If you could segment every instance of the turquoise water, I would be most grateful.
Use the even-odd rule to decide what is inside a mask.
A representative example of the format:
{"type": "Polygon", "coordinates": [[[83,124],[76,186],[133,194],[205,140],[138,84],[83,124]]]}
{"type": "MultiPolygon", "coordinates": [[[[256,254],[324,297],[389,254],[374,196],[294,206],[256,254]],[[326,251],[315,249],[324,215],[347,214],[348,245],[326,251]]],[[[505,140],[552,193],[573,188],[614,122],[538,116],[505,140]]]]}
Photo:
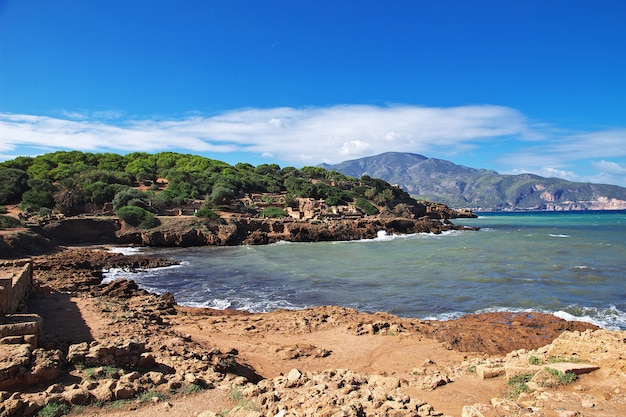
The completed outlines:
{"type": "Polygon", "coordinates": [[[458,219],[454,223],[481,227],[480,231],[451,232],[438,235],[381,236],[377,239],[351,242],[288,243],[260,246],[145,249],[141,251],[182,260],[180,266],[129,274],[122,271],[108,271],[107,280],[122,276],[134,278],[141,287],[160,293],[170,290],[180,304],[218,308],[230,308],[265,311],[281,308],[297,309],[317,305],[340,305],[364,311],[385,311],[406,317],[446,319],[473,312],[534,310],[553,313],[562,317],[591,321],[608,328],[626,328],[626,212],[605,212],[481,214],[478,219],[458,219]]]}

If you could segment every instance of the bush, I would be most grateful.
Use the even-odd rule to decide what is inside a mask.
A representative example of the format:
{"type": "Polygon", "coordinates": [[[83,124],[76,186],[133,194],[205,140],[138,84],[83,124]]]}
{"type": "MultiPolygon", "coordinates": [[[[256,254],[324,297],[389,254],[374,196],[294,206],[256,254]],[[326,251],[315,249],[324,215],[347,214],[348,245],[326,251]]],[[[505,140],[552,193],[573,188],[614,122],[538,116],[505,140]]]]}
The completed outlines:
{"type": "Polygon", "coordinates": [[[45,405],[37,414],[38,417],[55,417],[65,415],[70,412],[70,406],[66,404],[52,402],[45,405]]]}
{"type": "Polygon", "coordinates": [[[368,201],[362,198],[358,198],[356,202],[356,207],[362,210],[365,214],[370,215],[374,215],[379,213],[379,212],[378,208],[377,208],[368,201]]]}
{"type": "Polygon", "coordinates": [[[22,195],[28,188],[27,179],[28,181],[28,176],[26,172],[18,169],[8,168],[0,168],[0,204],[10,203],[14,201],[18,201],[22,195]]]}
{"type": "Polygon", "coordinates": [[[144,229],[151,228],[158,226],[160,222],[153,214],[139,207],[135,206],[124,206],[117,210],[116,213],[123,221],[135,227],[144,229]]]}
{"type": "Polygon", "coordinates": [[[509,387],[508,398],[517,398],[521,393],[528,392],[529,388],[527,384],[532,378],[534,375],[534,373],[523,373],[525,374],[520,374],[513,377],[508,380],[507,384],[510,388],[509,387]]]}
{"type": "Polygon", "coordinates": [[[564,385],[568,385],[577,380],[577,376],[575,373],[567,372],[563,372],[553,368],[546,367],[545,370],[552,375],[558,380],[560,384],[564,385]]]}
{"type": "Polygon", "coordinates": [[[0,206],[0,214],[6,214],[7,212],[7,208],[3,206],[0,206]]]}
{"type": "Polygon", "coordinates": [[[195,216],[204,218],[213,219],[219,219],[220,217],[216,212],[209,208],[205,207],[204,207],[200,209],[195,213],[195,216]]]}
{"type": "Polygon", "coordinates": [[[113,199],[113,206],[115,210],[117,210],[125,206],[149,207],[149,199],[146,193],[140,190],[128,187],[121,190],[116,193],[113,199]]]}
{"type": "Polygon", "coordinates": [[[21,224],[19,220],[13,217],[4,215],[0,215],[0,229],[4,229],[15,228],[21,227],[21,224]]]}
{"type": "Polygon", "coordinates": [[[262,217],[278,218],[282,218],[287,216],[287,213],[282,209],[278,207],[269,207],[265,209],[260,213],[262,217]]]}

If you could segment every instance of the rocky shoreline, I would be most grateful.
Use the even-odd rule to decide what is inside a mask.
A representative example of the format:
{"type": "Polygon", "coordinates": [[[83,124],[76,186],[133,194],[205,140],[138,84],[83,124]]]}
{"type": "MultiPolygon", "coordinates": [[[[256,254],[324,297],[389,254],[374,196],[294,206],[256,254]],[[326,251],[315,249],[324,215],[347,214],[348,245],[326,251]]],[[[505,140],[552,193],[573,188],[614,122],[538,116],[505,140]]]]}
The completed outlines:
{"type": "Polygon", "coordinates": [[[264,314],[179,307],[171,295],[151,295],[125,279],[102,286],[102,267],[143,268],[171,264],[171,260],[119,255],[95,248],[73,248],[31,258],[35,288],[22,312],[39,314],[44,320],[43,342],[36,348],[17,343],[1,343],[0,412],[2,416],[32,415],[53,407],[86,415],[147,416],[157,414],[212,416],[465,416],[616,416],[626,412],[626,357],[626,332],[609,332],[584,323],[568,322],[549,315],[503,313],[466,316],[458,320],[443,322],[399,318],[386,313],[367,314],[340,307],[321,307],[298,311],[279,311],[264,314]],[[584,371],[572,385],[565,385],[547,370],[556,363],[567,374],[584,371]],[[507,383],[520,375],[529,380],[515,387],[507,383]]]}
{"type": "Polygon", "coordinates": [[[188,216],[160,217],[160,226],[149,229],[138,229],[130,227],[115,217],[89,217],[84,216],[64,219],[0,235],[0,257],[7,258],[50,252],[58,245],[95,244],[113,244],[164,247],[181,247],[214,245],[221,246],[270,244],[281,241],[304,242],[353,240],[375,238],[380,230],[390,234],[432,233],[437,234],[451,230],[475,230],[477,229],[454,225],[449,221],[425,216],[421,218],[389,217],[367,217],[355,219],[336,219],[313,221],[298,221],[290,219],[263,219],[246,217],[212,220],[188,216]]]}

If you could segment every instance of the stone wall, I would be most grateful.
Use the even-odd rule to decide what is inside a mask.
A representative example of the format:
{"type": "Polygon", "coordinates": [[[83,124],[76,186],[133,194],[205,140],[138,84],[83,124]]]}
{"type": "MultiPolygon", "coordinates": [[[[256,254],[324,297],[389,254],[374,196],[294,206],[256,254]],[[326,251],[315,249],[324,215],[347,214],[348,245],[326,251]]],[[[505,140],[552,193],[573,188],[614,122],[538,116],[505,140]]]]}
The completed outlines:
{"type": "Polygon", "coordinates": [[[15,261],[4,261],[0,263],[0,314],[11,314],[15,312],[20,304],[24,301],[31,288],[32,282],[31,260],[17,260],[15,261]]]}

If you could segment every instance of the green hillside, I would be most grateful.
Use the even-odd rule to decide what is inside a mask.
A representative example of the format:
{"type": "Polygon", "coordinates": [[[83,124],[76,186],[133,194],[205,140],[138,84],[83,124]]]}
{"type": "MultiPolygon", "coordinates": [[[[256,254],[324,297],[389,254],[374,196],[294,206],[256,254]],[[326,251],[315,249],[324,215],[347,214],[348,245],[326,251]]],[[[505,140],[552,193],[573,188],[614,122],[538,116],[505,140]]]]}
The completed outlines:
{"type": "MultiPolygon", "coordinates": [[[[20,157],[0,163],[0,206],[17,204],[26,215],[45,215],[54,211],[70,216],[111,204],[118,215],[123,215],[131,222],[148,226],[154,221],[149,213],[159,214],[169,209],[199,201],[203,204],[199,214],[211,215],[211,209],[222,208],[250,215],[260,214],[255,204],[245,204],[253,194],[267,194],[264,198],[271,201],[271,194],[280,194],[285,206],[294,205],[297,198],[310,198],[323,201],[326,206],[339,206],[351,204],[366,214],[374,214],[382,211],[407,210],[406,206],[416,208],[418,203],[406,192],[384,181],[366,176],[357,178],[347,176],[336,171],[312,166],[300,168],[288,167],[282,168],[275,164],[252,165],[242,162],[233,166],[224,162],[195,155],[164,152],[155,154],[135,153],[124,155],[109,153],[88,153],[73,151],[50,153],[35,157],[20,157]]],[[[277,215],[275,208],[266,214],[277,215]]]]}

